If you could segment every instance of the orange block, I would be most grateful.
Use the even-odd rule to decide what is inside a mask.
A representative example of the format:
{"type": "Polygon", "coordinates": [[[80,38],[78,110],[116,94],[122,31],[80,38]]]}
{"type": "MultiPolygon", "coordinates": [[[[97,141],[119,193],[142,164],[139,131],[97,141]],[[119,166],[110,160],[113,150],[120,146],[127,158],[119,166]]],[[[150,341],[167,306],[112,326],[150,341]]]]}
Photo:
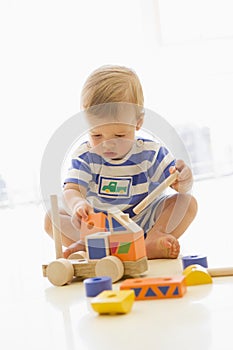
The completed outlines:
{"type": "Polygon", "coordinates": [[[120,290],[134,290],[135,294],[135,300],[146,300],[168,298],[175,298],[182,297],[185,293],[187,289],[185,282],[185,276],[172,276],[174,277],[150,278],[126,279],[120,286],[120,290]]]}
{"type": "Polygon", "coordinates": [[[99,232],[103,232],[107,231],[106,228],[106,221],[107,217],[104,213],[100,212],[101,213],[94,213],[90,214],[87,220],[82,220],[81,222],[80,235],[80,239],[84,241],[87,235],[99,232]]]}
{"type": "Polygon", "coordinates": [[[110,249],[111,255],[117,256],[117,257],[123,261],[135,261],[141,258],[146,256],[146,252],[144,239],[144,235],[143,230],[138,231],[140,232],[132,233],[114,233],[109,236],[110,249]]]}

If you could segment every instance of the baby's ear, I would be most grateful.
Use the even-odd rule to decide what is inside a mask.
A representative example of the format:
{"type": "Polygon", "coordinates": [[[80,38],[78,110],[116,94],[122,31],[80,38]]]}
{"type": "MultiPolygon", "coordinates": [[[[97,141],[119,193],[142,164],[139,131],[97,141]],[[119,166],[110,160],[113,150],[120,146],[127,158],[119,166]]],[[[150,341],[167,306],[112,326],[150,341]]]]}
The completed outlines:
{"type": "Polygon", "coordinates": [[[141,115],[137,121],[136,128],[137,132],[142,126],[144,121],[144,115],[141,115]]]}

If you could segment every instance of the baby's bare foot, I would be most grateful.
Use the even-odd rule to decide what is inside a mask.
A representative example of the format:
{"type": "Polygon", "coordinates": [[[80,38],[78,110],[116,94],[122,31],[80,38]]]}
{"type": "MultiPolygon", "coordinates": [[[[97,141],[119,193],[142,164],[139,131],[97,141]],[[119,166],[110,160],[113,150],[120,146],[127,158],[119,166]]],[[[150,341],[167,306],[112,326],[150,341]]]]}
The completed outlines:
{"type": "Polygon", "coordinates": [[[71,254],[79,251],[85,251],[85,244],[83,242],[79,241],[78,241],[74,243],[69,246],[63,253],[64,258],[68,258],[71,254]]]}
{"type": "Polygon", "coordinates": [[[180,250],[180,246],[178,241],[175,237],[170,234],[163,233],[157,231],[152,234],[152,233],[146,238],[145,242],[146,246],[146,250],[148,259],[165,258],[170,258],[174,259],[178,257],[180,250]]]}

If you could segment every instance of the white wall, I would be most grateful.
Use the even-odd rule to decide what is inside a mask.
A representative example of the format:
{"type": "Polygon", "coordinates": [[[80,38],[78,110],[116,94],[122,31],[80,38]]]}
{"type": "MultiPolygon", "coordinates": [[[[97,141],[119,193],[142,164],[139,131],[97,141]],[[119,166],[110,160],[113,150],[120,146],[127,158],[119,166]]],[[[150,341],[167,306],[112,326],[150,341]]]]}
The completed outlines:
{"type": "Polygon", "coordinates": [[[232,21],[229,21],[228,1],[204,1],[132,0],[65,0],[17,0],[0,1],[0,26],[1,46],[0,83],[1,105],[0,170],[7,182],[10,191],[17,198],[31,198],[38,194],[40,162],[45,147],[52,134],[65,120],[79,111],[79,98],[82,86],[88,74],[94,69],[103,64],[121,64],[134,68],[141,79],[144,89],[146,107],[154,110],[163,116],[173,125],[190,122],[211,127],[217,159],[225,147],[231,152],[232,140],[229,125],[232,116],[233,56],[232,21]],[[194,19],[199,17],[202,12],[202,23],[207,23],[212,13],[209,32],[194,19]],[[217,16],[221,14],[225,28],[221,29],[217,16]],[[203,11],[209,16],[204,16],[203,11]],[[217,30],[214,23],[218,24],[217,30]]]}

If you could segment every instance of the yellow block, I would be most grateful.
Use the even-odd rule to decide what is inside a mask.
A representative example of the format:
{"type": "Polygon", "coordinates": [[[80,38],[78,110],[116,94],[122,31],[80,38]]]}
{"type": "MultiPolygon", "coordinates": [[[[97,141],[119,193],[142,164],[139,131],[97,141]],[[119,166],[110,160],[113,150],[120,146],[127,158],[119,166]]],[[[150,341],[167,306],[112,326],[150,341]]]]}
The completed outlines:
{"type": "Polygon", "coordinates": [[[207,269],[200,265],[196,264],[194,265],[190,265],[183,270],[183,274],[185,277],[185,282],[187,286],[195,285],[206,284],[212,283],[212,278],[208,272],[207,269]]]}
{"type": "Polygon", "coordinates": [[[97,312],[100,314],[124,314],[130,312],[134,301],[135,295],[133,290],[113,291],[108,290],[110,291],[104,291],[99,294],[99,295],[92,299],[91,304],[92,308],[97,312]]]}

